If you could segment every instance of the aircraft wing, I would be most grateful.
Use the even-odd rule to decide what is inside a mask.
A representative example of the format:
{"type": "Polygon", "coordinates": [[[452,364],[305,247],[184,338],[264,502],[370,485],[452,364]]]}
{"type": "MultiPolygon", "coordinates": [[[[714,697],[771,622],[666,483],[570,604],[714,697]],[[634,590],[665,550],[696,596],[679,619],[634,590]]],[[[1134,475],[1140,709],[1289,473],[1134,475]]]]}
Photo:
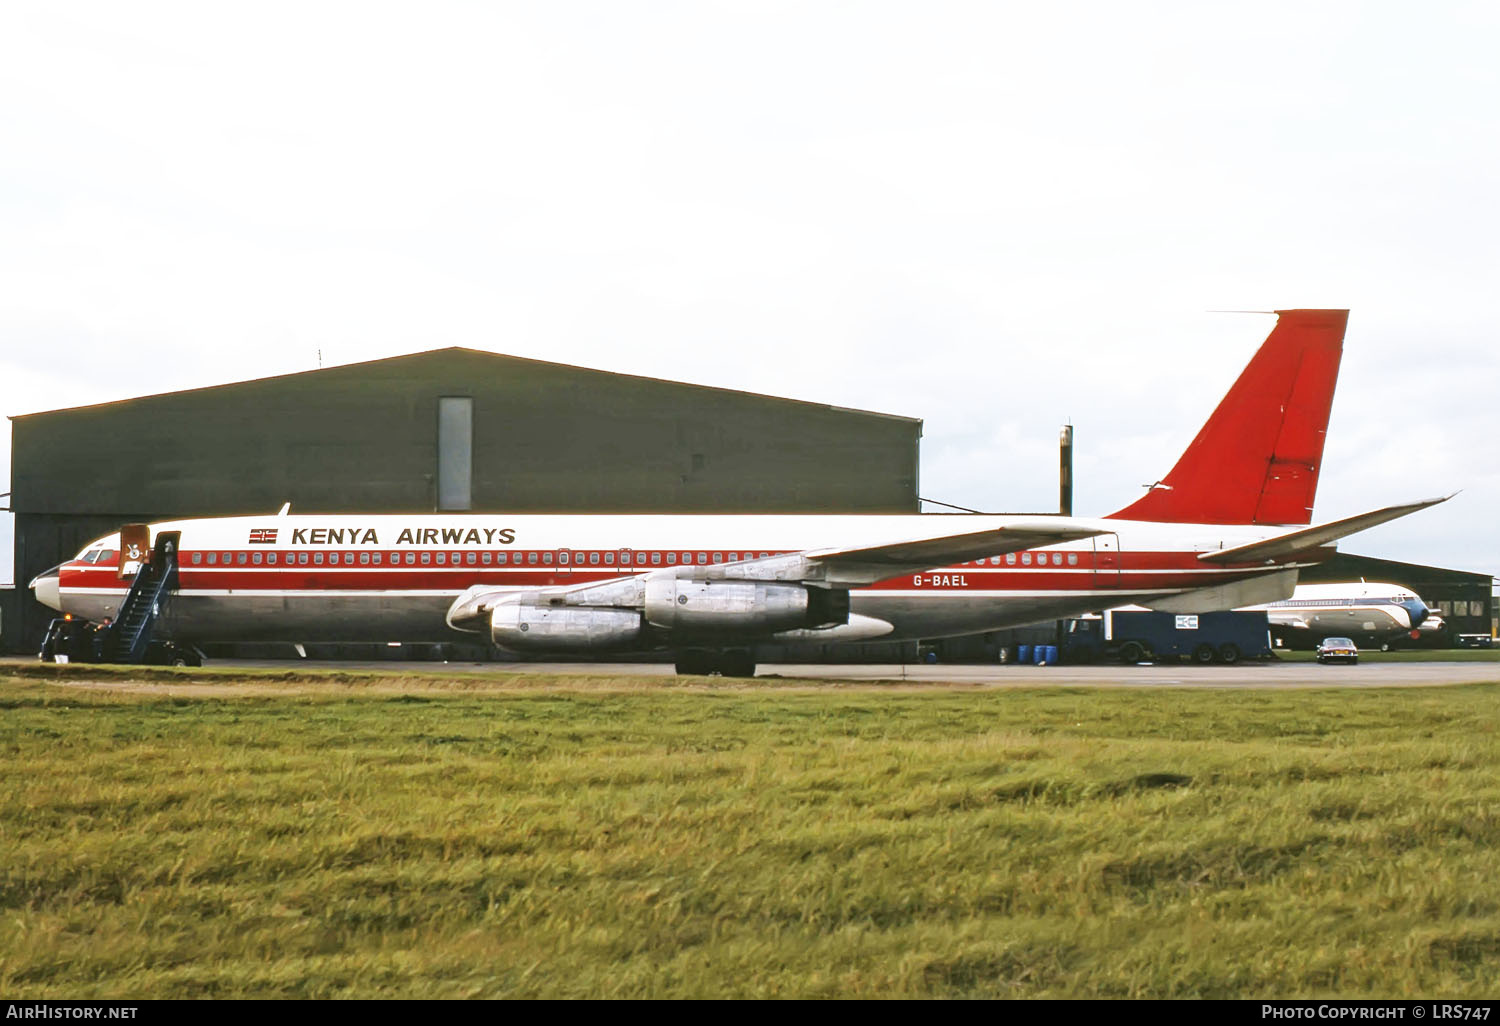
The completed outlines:
{"type": "Polygon", "coordinates": [[[1324,545],[1350,535],[1446,501],[1453,496],[1449,495],[1380,509],[1321,525],[1314,526],[1272,538],[1199,555],[1199,560],[1212,563],[1274,563],[1301,552],[1324,545]]]}
{"type": "MultiPolygon", "coordinates": [[[[1004,517],[1000,526],[994,526],[996,518],[986,518],[990,526],[977,530],[944,532],[844,548],[822,548],[722,564],[685,564],[595,581],[543,588],[529,594],[529,600],[555,607],[636,608],[643,605],[647,591],[665,580],[774,582],[810,584],[828,588],[859,588],[894,576],[1011,552],[1112,533],[1109,524],[1060,516],[1004,517]]],[[[477,585],[464,592],[450,607],[447,618],[449,625],[461,630],[481,630],[492,608],[515,597],[493,586],[477,585]]]]}
{"type": "Polygon", "coordinates": [[[685,565],[652,573],[701,580],[767,580],[821,582],[830,585],[857,587],[907,573],[1110,533],[1110,528],[1091,521],[1059,516],[1009,518],[1001,527],[947,533],[844,548],[823,548],[725,564],[709,565],[685,565]]]}
{"type": "Polygon", "coordinates": [[[882,565],[896,570],[919,569],[949,565],[973,559],[1050,545],[1105,534],[1107,530],[1065,517],[1029,518],[997,529],[960,533],[853,548],[812,550],[805,555],[824,564],[845,565],[882,565]]]}

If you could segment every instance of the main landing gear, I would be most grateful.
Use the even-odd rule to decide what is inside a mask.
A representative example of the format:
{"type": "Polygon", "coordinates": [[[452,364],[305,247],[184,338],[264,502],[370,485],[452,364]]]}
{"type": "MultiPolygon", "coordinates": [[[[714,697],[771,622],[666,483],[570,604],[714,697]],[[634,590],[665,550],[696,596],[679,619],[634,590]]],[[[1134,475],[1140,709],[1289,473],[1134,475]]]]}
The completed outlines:
{"type": "Polygon", "coordinates": [[[724,677],[750,678],[755,676],[755,664],[753,654],[747,650],[687,650],[677,654],[675,668],[678,675],[708,675],[717,674],[724,677]]]}

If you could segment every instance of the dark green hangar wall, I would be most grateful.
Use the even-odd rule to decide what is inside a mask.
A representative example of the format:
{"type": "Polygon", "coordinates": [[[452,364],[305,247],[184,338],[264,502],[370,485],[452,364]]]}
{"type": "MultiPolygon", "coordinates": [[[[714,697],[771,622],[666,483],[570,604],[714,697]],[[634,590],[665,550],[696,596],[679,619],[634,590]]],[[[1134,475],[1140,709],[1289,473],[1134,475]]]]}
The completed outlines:
{"type": "MultiPolygon", "coordinates": [[[[17,586],[124,522],[179,517],[271,513],[290,500],[294,512],[430,512],[438,509],[525,512],[917,512],[919,420],[452,348],[335,368],[12,418],[12,506],[16,512],[17,586]]],[[[23,632],[40,635],[47,611],[28,599],[23,632]]]]}

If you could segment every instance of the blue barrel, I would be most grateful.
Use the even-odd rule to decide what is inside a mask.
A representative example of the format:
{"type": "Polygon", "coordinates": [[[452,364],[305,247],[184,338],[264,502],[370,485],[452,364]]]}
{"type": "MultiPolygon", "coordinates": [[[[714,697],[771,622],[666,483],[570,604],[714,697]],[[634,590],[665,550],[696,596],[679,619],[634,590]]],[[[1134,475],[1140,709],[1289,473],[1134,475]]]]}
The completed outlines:
{"type": "Polygon", "coordinates": [[[1058,661],[1058,647],[1054,645],[1045,646],[1046,651],[1045,658],[1046,665],[1056,665],[1058,661]]]}
{"type": "Polygon", "coordinates": [[[1032,661],[1035,665],[1043,665],[1046,653],[1046,646],[1040,645],[1034,645],[1032,651],[1033,658],[1032,661]]]}
{"type": "Polygon", "coordinates": [[[1027,644],[1022,644],[1018,646],[1018,662],[1023,665],[1032,662],[1032,646],[1027,644]]]}

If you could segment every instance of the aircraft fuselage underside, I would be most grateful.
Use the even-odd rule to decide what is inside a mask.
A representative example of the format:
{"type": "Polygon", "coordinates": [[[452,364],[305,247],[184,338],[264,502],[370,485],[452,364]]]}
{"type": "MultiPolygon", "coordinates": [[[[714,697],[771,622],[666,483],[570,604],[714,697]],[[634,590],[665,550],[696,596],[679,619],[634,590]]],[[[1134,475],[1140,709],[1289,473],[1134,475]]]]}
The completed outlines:
{"type": "MultiPolygon", "coordinates": [[[[162,638],[194,643],[283,641],[318,642],[436,642],[483,639],[451,630],[444,617],[459,593],[409,594],[199,595],[184,592],[173,597],[159,623],[162,638]]],[[[978,594],[926,592],[918,594],[855,592],[850,595],[851,613],[892,624],[892,631],[866,640],[889,641],[962,635],[1063,618],[1118,605],[1145,602],[1161,592],[1122,592],[1104,589],[1053,595],[993,592],[978,594]]],[[[68,607],[74,614],[97,622],[111,618],[124,592],[68,595],[68,607]]],[[[768,635],[743,635],[745,643],[774,640],[768,635]]],[[[814,631],[800,640],[818,641],[814,631]]]]}

